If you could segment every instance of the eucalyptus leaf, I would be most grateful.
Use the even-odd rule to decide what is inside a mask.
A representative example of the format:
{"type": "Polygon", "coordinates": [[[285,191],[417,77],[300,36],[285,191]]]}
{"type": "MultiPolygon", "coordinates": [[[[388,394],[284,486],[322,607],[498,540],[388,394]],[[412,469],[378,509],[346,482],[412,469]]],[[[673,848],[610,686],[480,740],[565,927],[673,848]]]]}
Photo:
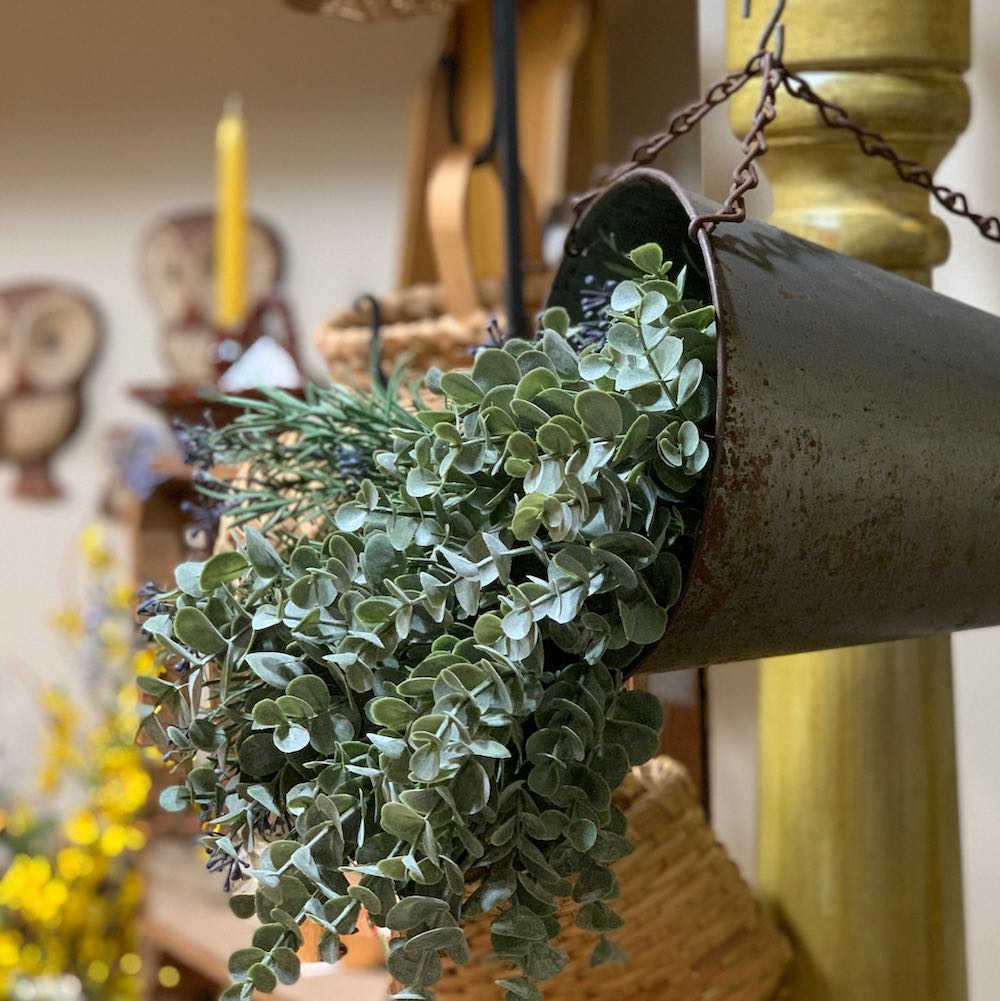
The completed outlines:
{"type": "Polygon", "coordinates": [[[237,579],[245,572],[249,565],[247,558],[242,553],[235,551],[219,552],[210,558],[203,566],[199,580],[199,585],[203,591],[210,592],[220,585],[237,579]]]}

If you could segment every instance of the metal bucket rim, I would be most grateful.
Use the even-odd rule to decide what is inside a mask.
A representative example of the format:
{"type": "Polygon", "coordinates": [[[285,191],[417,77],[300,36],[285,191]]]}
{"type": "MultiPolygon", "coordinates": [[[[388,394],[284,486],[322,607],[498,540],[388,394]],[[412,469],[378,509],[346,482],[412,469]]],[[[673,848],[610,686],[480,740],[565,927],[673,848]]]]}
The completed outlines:
{"type": "MultiPolygon", "coordinates": [[[[629,669],[630,674],[642,672],[642,662],[651,655],[660,643],[668,642],[674,618],[673,612],[683,606],[691,581],[700,580],[703,561],[703,535],[701,527],[708,519],[717,497],[720,466],[717,459],[724,432],[726,412],[726,318],[721,306],[718,279],[718,266],[710,238],[704,229],[699,229],[696,245],[700,252],[711,302],[716,312],[717,337],[716,350],[717,371],[716,375],[717,387],[714,428],[715,444],[711,460],[708,484],[691,555],[684,570],[681,590],[677,600],[669,611],[666,632],[659,642],[646,648],[629,669]]],[[[577,223],[581,229],[598,217],[621,192],[634,186],[645,184],[661,196],[674,201],[682,208],[689,222],[701,214],[692,203],[690,195],[672,175],[654,168],[641,167],[611,183],[585,210],[577,223]]],[[[663,246],[664,253],[669,253],[686,243],[693,245],[686,230],[675,239],[672,233],[668,246],[663,246]]],[[[558,284],[558,272],[553,286],[558,284]]]]}

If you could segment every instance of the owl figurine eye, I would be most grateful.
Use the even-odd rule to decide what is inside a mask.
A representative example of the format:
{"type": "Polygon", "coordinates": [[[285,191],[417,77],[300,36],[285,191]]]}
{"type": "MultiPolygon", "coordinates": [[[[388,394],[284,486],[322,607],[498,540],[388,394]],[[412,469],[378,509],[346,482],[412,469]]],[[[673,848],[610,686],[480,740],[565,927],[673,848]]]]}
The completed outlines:
{"type": "Polygon", "coordinates": [[[52,478],[49,468],[51,457],[72,437],[82,419],[83,385],[98,356],[102,333],[98,311],[87,297],[69,287],[34,285],[0,289],[0,458],[15,464],[19,473],[13,492],[20,497],[35,498],[60,497],[61,491],[52,478]]]}
{"type": "Polygon", "coordinates": [[[181,324],[187,317],[190,304],[194,296],[197,280],[183,232],[177,226],[165,225],[155,230],[147,240],[142,255],[142,272],[143,284],[157,314],[170,324],[181,324]]]}
{"type": "Polygon", "coordinates": [[[24,343],[24,368],[31,385],[39,389],[55,389],[78,382],[96,353],[98,335],[97,321],[93,311],[78,299],[61,292],[53,292],[36,298],[18,314],[19,335],[24,343]]]}

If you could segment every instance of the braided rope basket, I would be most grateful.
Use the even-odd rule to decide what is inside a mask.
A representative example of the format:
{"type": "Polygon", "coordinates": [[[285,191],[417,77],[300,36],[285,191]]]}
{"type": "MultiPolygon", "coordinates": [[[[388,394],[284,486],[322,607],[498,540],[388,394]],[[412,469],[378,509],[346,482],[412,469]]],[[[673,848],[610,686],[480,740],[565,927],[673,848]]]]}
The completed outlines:
{"type": "MultiPolygon", "coordinates": [[[[414,378],[434,366],[444,369],[470,366],[474,348],[486,343],[489,323],[495,316],[502,322],[500,310],[504,288],[499,280],[487,279],[477,283],[482,308],[460,317],[448,312],[442,286],[433,284],[415,285],[388,294],[378,302],[380,316],[379,347],[383,370],[390,373],[405,357],[408,371],[414,378]]],[[[331,380],[347,385],[366,385],[369,381],[369,357],[372,345],[372,306],[364,300],[359,305],[339,312],[322,324],[315,334],[315,344],[323,357],[331,380]]],[[[525,275],[525,301],[529,309],[539,309],[544,301],[551,278],[548,272],[536,272],[525,275]]]]}
{"type": "MultiPolygon", "coordinates": [[[[625,812],[634,853],[614,865],[621,896],[613,905],[625,920],[623,928],[610,936],[630,956],[626,965],[590,968],[589,960],[596,938],[573,925],[571,908],[562,913],[563,929],[557,945],[570,956],[563,973],[542,985],[546,1001],[767,1001],[774,996],[793,953],[787,941],[764,915],[732,861],[715,838],[684,768],[667,757],[660,757],[632,771],[616,793],[616,801],[625,812]]],[[[465,928],[473,959],[465,966],[448,965],[437,989],[438,1001],[499,1001],[504,992],[491,982],[510,972],[491,957],[489,920],[481,919],[465,928]]]]}
{"type": "Polygon", "coordinates": [[[445,13],[450,11],[463,0],[284,0],[286,5],[304,12],[331,15],[358,22],[372,21],[391,18],[403,18],[418,14],[445,13]]]}

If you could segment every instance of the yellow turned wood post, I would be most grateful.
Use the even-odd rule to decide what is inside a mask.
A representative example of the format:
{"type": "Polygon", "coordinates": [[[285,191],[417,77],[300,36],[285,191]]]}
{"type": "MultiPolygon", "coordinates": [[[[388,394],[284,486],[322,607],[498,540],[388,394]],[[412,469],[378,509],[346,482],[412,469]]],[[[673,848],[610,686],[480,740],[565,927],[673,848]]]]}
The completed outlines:
{"type": "MultiPolygon", "coordinates": [[[[779,658],[761,665],[758,885],[793,937],[799,955],[785,995],[793,1001],[965,1001],[966,985],[949,638],[941,638],[779,658]]],[[[786,64],[807,76],[814,89],[844,105],[860,123],[881,132],[902,152],[935,169],[967,123],[968,97],[961,75],[969,60],[969,0],[792,0],[786,14],[786,64]]],[[[946,228],[930,215],[926,193],[898,181],[889,165],[861,156],[849,134],[824,129],[813,109],[785,97],[768,135],[771,149],[763,164],[773,192],[773,222],[784,229],[923,282],[949,251],[946,228]]],[[[727,0],[729,65],[741,65],[752,51],[772,4],[756,0],[750,20],[740,18],[742,0],[727,0]]],[[[751,85],[733,106],[732,123],[737,134],[745,133],[758,87],[751,85]]],[[[872,317],[872,337],[878,337],[880,317],[872,317]]]]}

